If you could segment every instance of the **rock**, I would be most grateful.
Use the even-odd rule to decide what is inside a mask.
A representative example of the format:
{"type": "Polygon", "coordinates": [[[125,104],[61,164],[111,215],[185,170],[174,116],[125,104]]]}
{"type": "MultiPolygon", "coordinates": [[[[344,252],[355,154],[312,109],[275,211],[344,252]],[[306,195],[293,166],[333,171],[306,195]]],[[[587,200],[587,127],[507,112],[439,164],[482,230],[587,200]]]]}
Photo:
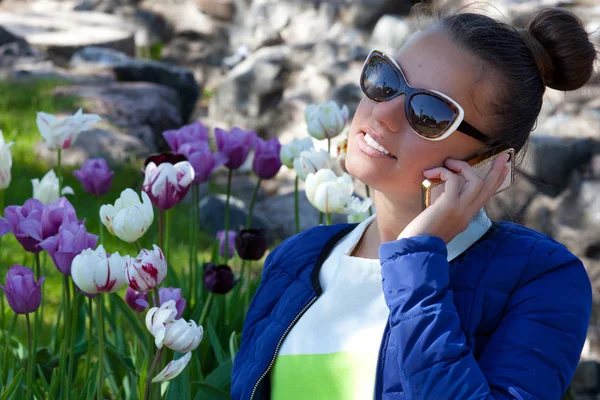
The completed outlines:
{"type": "Polygon", "coordinates": [[[174,2],[166,2],[162,0],[141,0],[138,7],[154,14],[158,15],[172,27],[172,35],[176,36],[181,35],[187,35],[200,37],[205,39],[212,38],[220,32],[219,28],[220,24],[205,14],[201,12],[197,5],[195,0],[181,0],[174,2]]]}
{"type": "MultiPolygon", "coordinates": [[[[212,236],[216,235],[216,232],[224,229],[224,220],[226,201],[226,195],[222,194],[217,195],[211,194],[201,200],[199,204],[200,212],[200,228],[212,236]]],[[[248,206],[241,200],[232,196],[230,199],[229,220],[229,230],[238,230],[245,225],[247,216],[248,206]]],[[[251,225],[255,228],[262,228],[266,229],[270,240],[272,240],[271,232],[266,222],[255,214],[252,219],[251,225]]]]}
{"type": "Polygon", "coordinates": [[[54,11],[35,12],[27,10],[0,12],[0,25],[13,34],[22,37],[32,46],[48,53],[52,60],[59,65],[65,64],[76,51],[87,46],[99,46],[112,48],[123,52],[129,55],[135,55],[134,32],[125,21],[115,16],[94,12],[54,11]]]}
{"type": "Polygon", "coordinates": [[[386,14],[390,14],[407,15],[413,5],[414,1],[404,0],[349,0],[350,6],[343,11],[342,17],[346,23],[357,26],[361,28],[372,28],[376,23],[380,17],[386,14]]]}
{"type": "Polygon", "coordinates": [[[580,138],[565,138],[537,135],[532,135],[524,164],[524,172],[538,187],[541,192],[551,196],[555,196],[562,192],[566,187],[573,171],[580,169],[590,162],[593,150],[598,146],[592,139],[580,138]]]}
{"type": "Polygon", "coordinates": [[[298,45],[308,45],[313,44],[321,40],[325,37],[330,27],[334,21],[334,9],[324,2],[317,8],[308,8],[294,15],[281,31],[281,37],[287,44],[298,45]]]}
{"type": "Polygon", "coordinates": [[[14,34],[0,26],[0,46],[4,46],[3,45],[17,42],[18,43],[27,44],[26,40],[25,40],[21,37],[14,34]]]}
{"type": "Polygon", "coordinates": [[[162,134],[165,130],[178,128],[182,126],[182,122],[179,112],[179,98],[174,90],[165,86],[142,82],[128,83],[119,82],[103,85],[85,85],[61,87],[54,90],[54,96],[72,96],[81,99],[85,112],[100,114],[111,126],[112,130],[133,136],[141,140],[148,149],[155,149],[159,150],[168,148],[162,134]]]}
{"type": "Polygon", "coordinates": [[[118,81],[129,82],[150,82],[168,87],[176,91],[180,99],[180,114],[182,122],[187,122],[192,112],[201,93],[201,89],[195,79],[193,74],[189,69],[154,61],[144,60],[131,60],[116,65],[112,68],[118,81]]]}
{"type": "MultiPolygon", "coordinates": [[[[600,113],[597,109],[584,112],[582,111],[571,112],[559,112],[543,119],[532,133],[532,137],[539,135],[547,135],[568,138],[598,138],[600,133],[600,113]]],[[[590,91],[592,88],[588,88],[590,91]]]]}
{"type": "Polygon", "coordinates": [[[393,15],[383,15],[377,22],[371,36],[371,47],[389,51],[389,52],[393,53],[399,49],[406,41],[414,31],[414,27],[412,25],[406,18],[393,15]]]}
{"type": "Polygon", "coordinates": [[[69,62],[69,68],[76,68],[80,66],[85,66],[90,64],[94,65],[111,66],[126,62],[130,62],[134,59],[124,53],[113,49],[93,46],[89,46],[79,50],[73,54],[69,62]]]}
{"type": "MultiPolygon", "coordinates": [[[[120,165],[125,164],[137,157],[144,158],[157,150],[146,146],[148,145],[138,138],[125,134],[102,129],[92,129],[89,131],[82,133],[69,149],[62,152],[62,164],[70,166],[80,166],[86,159],[101,157],[106,159],[109,164],[114,165],[120,165]]],[[[56,152],[49,150],[44,141],[36,142],[35,149],[36,155],[52,164],[56,161],[56,152]]]]}
{"type": "Polygon", "coordinates": [[[234,4],[232,0],[196,0],[196,2],[201,11],[209,15],[223,20],[230,21],[234,18],[235,12],[235,8],[234,4]]]}
{"type": "Polygon", "coordinates": [[[576,370],[570,385],[572,392],[584,394],[595,393],[600,391],[600,364],[594,360],[586,360],[579,363],[576,370]]]}

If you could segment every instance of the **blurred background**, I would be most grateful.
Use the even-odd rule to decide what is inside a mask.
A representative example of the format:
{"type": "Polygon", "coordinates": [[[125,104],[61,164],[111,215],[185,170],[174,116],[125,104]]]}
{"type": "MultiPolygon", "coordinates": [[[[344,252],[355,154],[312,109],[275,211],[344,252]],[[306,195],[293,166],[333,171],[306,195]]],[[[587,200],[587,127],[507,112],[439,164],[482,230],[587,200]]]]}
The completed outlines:
{"type": "MultiPolygon", "coordinates": [[[[362,96],[357,80],[365,57],[373,46],[393,52],[425,21],[409,14],[416,1],[402,0],[82,0],[76,1],[0,0],[0,127],[7,141],[15,141],[13,180],[7,194],[6,204],[20,204],[31,195],[30,178],[41,177],[55,162],[55,155],[46,148],[35,126],[35,111],[68,115],[83,106],[84,112],[101,114],[103,121],[93,132],[82,134],[72,148],[64,152],[63,163],[72,170],[89,157],[105,157],[119,172],[116,191],[140,184],[139,167],[148,154],[168,149],[161,132],[198,120],[210,127],[255,129],[263,138],[278,137],[284,145],[292,139],[307,137],[303,111],[308,104],[331,100],[348,105],[352,115],[362,96]]],[[[527,159],[514,188],[495,197],[490,204],[490,217],[518,222],[557,239],[583,260],[594,285],[595,303],[600,302],[600,67],[586,87],[567,93],[547,89],[544,105],[530,143],[527,159]]],[[[275,179],[264,181],[258,196],[253,225],[266,227],[275,241],[293,235],[293,194],[295,173],[283,167],[275,179]]],[[[595,44],[600,47],[600,0],[494,0],[483,4],[488,15],[520,27],[525,17],[538,6],[568,7],[582,19],[595,44]]],[[[578,398],[600,398],[600,303],[590,323],[588,340],[572,387],[578,398]]],[[[202,185],[201,221],[211,238],[223,219],[225,171],[217,171],[211,183],[202,185]]],[[[244,223],[246,206],[257,180],[253,175],[241,173],[234,177],[232,225],[244,223]]],[[[318,224],[318,213],[301,194],[302,229],[318,224]]],[[[96,220],[97,206],[89,209],[91,224],[96,220]]],[[[357,184],[357,193],[364,195],[364,187],[357,184]]],[[[452,1],[456,7],[471,1],[452,1]]],[[[73,201],[78,210],[86,206],[73,201]]],[[[327,142],[314,142],[324,149],[327,142]]],[[[2,259],[11,258],[0,251],[2,259]]]]}

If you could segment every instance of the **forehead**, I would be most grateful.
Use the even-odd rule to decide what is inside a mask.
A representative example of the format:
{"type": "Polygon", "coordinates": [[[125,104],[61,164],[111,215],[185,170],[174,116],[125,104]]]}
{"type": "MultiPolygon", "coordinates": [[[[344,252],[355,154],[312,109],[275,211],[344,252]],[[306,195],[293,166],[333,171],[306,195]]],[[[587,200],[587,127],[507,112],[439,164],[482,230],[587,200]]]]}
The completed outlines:
{"type": "Polygon", "coordinates": [[[414,33],[394,56],[404,73],[409,84],[414,87],[437,90],[456,100],[466,111],[475,108],[475,104],[484,99],[478,98],[475,88],[480,76],[480,69],[479,64],[473,55],[457,46],[442,29],[436,27],[414,33]]]}

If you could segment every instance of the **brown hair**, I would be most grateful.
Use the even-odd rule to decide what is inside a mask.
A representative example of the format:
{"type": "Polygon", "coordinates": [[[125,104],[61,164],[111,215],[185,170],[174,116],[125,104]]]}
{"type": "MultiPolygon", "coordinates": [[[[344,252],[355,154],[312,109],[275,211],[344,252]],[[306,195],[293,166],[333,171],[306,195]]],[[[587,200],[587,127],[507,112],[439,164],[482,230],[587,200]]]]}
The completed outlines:
{"type": "Polygon", "coordinates": [[[432,24],[445,30],[457,46],[475,55],[480,64],[479,79],[487,72],[495,79],[495,95],[486,106],[491,123],[487,130],[491,136],[513,147],[519,155],[518,160],[522,161],[530,133],[533,129],[541,109],[546,86],[563,91],[577,90],[589,81],[594,71],[594,63],[598,53],[590,39],[580,19],[570,11],[560,8],[545,8],[536,10],[524,21],[523,28],[518,29],[509,24],[479,13],[461,12],[462,8],[452,12],[452,6],[427,2],[415,5],[411,11],[411,16],[425,16],[433,19],[432,24]]]}

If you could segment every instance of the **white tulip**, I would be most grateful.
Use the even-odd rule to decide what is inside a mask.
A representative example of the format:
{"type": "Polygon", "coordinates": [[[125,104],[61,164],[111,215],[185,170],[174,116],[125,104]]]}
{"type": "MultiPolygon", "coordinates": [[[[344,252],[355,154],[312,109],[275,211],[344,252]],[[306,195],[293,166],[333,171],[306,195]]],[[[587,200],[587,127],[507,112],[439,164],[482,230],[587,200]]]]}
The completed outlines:
{"type": "Polygon", "coordinates": [[[163,345],[167,324],[174,321],[177,314],[176,303],[174,300],[169,300],[161,305],[160,307],[154,307],[149,310],[146,315],[145,321],[147,328],[154,337],[156,346],[160,349],[163,345]]]}
{"type": "Polygon", "coordinates": [[[5,143],[1,129],[0,131],[0,190],[6,189],[9,185],[11,180],[12,157],[10,147],[13,146],[14,142],[5,143]]]}
{"type": "Polygon", "coordinates": [[[137,257],[128,259],[125,268],[125,275],[128,285],[133,289],[137,291],[146,292],[160,285],[167,275],[167,263],[162,251],[158,246],[153,245],[154,250],[142,249],[137,257]]]}
{"type": "Polygon", "coordinates": [[[173,164],[166,162],[162,163],[157,166],[154,162],[150,162],[145,169],[145,175],[142,190],[148,194],[154,205],[163,210],[169,209],[173,207],[183,199],[187,193],[194,179],[194,170],[191,164],[187,160],[173,164]]]}
{"type": "Polygon", "coordinates": [[[294,160],[299,157],[302,152],[314,148],[312,138],[309,137],[304,139],[294,139],[288,144],[281,147],[280,154],[280,159],[283,165],[287,166],[289,168],[293,168],[294,164],[294,160]]]}
{"type": "Polygon", "coordinates": [[[100,209],[100,216],[103,223],[111,234],[115,235],[124,241],[130,243],[134,242],[143,236],[153,222],[154,214],[151,201],[145,192],[141,193],[143,204],[140,200],[136,192],[127,187],[113,205],[103,205],[100,209]]]}
{"type": "Polygon", "coordinates": [[[332,167],[332,161],[328,151],[311,149],[311,150],[302,151],[299,156],[294,159],[294,168],[299,178],[305,181],[309,173],[315,173],[319,170],[332,167]]]}
{"type": "Polygon", "coordinates": [[[48,147],[53,150],[60,149],[67,149],[77,138],[80,133],[89,129],[90,127],[101,119],[97,114],[83,114],[81,108],[72,116],[68,116],[60,119],[53,115],[38,111],[36,120],[38,128],[48,147]]]}
{"type": "Polygon", "coordinates": [[[186,321],[181,318],[176,320],[175,318],[177,313],[175,300],[169,300],[161,305],[161,307],[154,307],[149,310],[145,319],[146,325],[148,329],[154,337],[156,346],[160,349],[163,345],[175,351],[182,353],[193,351],[199,344],[203,336],[203,327],[196,325],[195,321],[186,321]]]}
{"type": "Polygon", "coordinates": [[[305,110],[305,119],[308,125],[308,131],[310,135],[320,140],[333,138],[340,134],[344,129],[349,117],[349,111],[347,106],[345,105],[340,109],[339,105],[333,101],[329,101],[318,105],[314,104],[309,105],[305,110]]]}
{"type": "Polygon", "coordinates": [[[179,375],[185,368],[189,362],[191,358],[191,352],[188,352],[182,357],[176,360],[172,360],[156,377],[152,379],[152,383],[164,382],[172,379],[179,375]]]}
{"type": "Polygon", "coordinates": [[[38,178],[31,180],[33,187],[33,198],[37,199],[44,204],[50,204],[57,200],[62,195],[70,194],[74,196],[74,192],[72,188],[68,186],[63,187],[59,194],[59,179],[53,170],[49,170],[40,181],[38,178]]]}
{"type": "Polygon", "coordinates": [[[103,246],[99,245],[96,250],[90,249],[86,249],[74,258],[71,267],[71,273],[74,283],[84,292],[89,294],[108,293],[114,293],[126,284],[124,273],[125,263],[128,257],[121,257],[118,252],[113,253],[108,257],[103,246]]]}
{"type": "Polygon", "coordinates": [[[352,196],[354,186],[351,176],[346,173],[339,177],[330,169],[322,169],[313,174],[309,174],[306,180],[306,194],[309,201],[312,205],[320,211],[326,213],[332,213],[355,214],[367,210],[370,206],[372,202],[370,198],[363,200],[352,196]]]}

